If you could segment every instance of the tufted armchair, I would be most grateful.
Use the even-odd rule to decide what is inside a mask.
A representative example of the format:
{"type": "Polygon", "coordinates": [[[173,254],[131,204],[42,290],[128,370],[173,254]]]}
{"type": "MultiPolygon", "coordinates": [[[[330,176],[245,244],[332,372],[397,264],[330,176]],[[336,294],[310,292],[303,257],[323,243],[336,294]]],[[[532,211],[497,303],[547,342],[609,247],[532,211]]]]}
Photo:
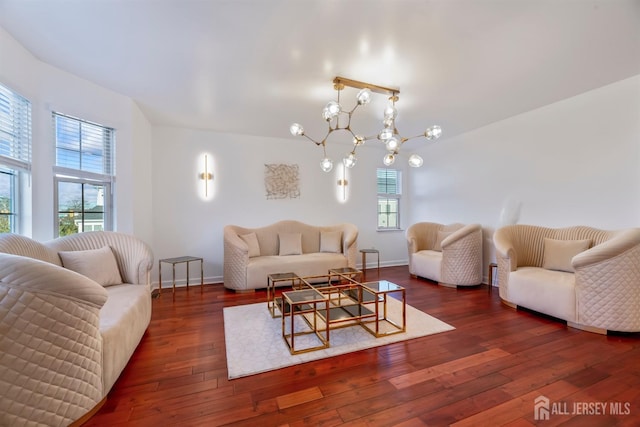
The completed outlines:
{"type": "Polygon", "coordinates": [[[452,287],[477,285],[482,283],[483,266],[482,241],[482,229],[479,223],[466,225],[456,223],[448,225],[428,222],[420,222],[412,225],[407,229],[406,236],[408,244],[409,260],[409,270],[411,275],[422,277],[438,282],[442,285],[452,287]]]}

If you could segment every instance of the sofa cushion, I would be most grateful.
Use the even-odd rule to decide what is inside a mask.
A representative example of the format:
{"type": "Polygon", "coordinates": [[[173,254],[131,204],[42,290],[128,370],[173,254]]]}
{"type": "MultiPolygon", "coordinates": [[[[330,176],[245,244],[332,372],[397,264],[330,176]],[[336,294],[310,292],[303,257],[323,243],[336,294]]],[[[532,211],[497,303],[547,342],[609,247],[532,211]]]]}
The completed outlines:
{"type": "Polygon", "coordinates": [[[575,274],[566,272],[549,270],[537,267],[521,267],[509,274],[509,301],[523,307],[558,318],[574,322],[576,318],[575,274]]]}
{"type": "Polygon", "coordinates": [[[422,250],[415,253],[411,254],[412,259],[411,261],[414,268],[414,274],[417,276],[422,277],[439,282],[441,279],[442,252],[431,250],[422,250]]]}
{"type": "Polygon", "coordinates": [[[279,243],[279,256],[294,255],[302,255],[302,237],[301,233],[278,233],[279,243]]]}
{"type": "Polygon", "coordinates": [[[555,270],[573,273],[574,271],[571,261],[574,256],[588,249],[591,243],[591,239],[577,240],[560,240],[545,238],[544,241],[543,264],[543,268],[550,270],[555,270]]]}
{"type": "Polygon", "coordinates": [[[109,390],[113,385],[126,365],[141,339],[149,324],[151,317],[152,307],[150,290],[148,286],[139,284],[122,284],[105,288],[109,295],[107,301],[100,311],[100,332],[102,336],[102,340],[104,383],[105,390],[109,390]]]}
{"type": "Polygon", "coordinates": [[[443,240],[447,237],[453,233],[454,232],[450,232],[440,231],[440,229],[437,233],[437,237],[434,246],[433,250],[436,251],[440,252],[442,251],[442,247],[441,245],[443,240]]]}
{"type": "MultiPolygon", "coordinates": [[[[267,275],[278,273],[293,272],[302,277],[326,275],[330,268],[340,268],[348,266],[346,257],[341,254],[316,252],[301,255],[281,256],[262,256],[249,259],[247,266],[247,287],[250,289],[267,288],[267,275]]],[[[290,282],[283,282],[284,286],[290,282]]]]}
{"type": "Polygon", "coordinates": [[[340,231],[322,231],[320,235],[320,252],[338,253],[342,252],[341,244],[342,232],[340,231]]]}
{"type": "Polygon", "coordinates": [[[74,271],[91,279],[103,286],[108,286],[121,284],[122,280],[114,254],[109,246],[105,246],[97,249],[78,251],[60,251],[59,255],[65,268],[74,271]]]}
{"type": "Polygon", "coordinates": [[[260,249],[256,233],[248,233],[250,234],[240,235],[238,236],[247,244],[248,248],[248,256],[253,257],[260,256],[260,249]]]}

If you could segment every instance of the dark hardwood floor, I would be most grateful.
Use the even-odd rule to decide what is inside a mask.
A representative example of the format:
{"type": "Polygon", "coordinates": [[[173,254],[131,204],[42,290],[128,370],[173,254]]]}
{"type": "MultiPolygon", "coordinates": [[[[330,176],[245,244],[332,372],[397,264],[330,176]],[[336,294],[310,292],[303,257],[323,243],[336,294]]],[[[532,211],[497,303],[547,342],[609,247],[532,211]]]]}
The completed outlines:
{"type": "MultiPolygon", "coordinates": [[[[264,301],[265,291],[240,295],[226,290],[221,284],[206,285],[202,295],[198,287],[177,289],[174,302],[169,291],[154,299],[152,322],[132,359],[114,387],[102,409],[84,425],[189,426],[238,425],[243,426],[366,426],[400,425],[405,426],[533,426],[640,426],[640,339],[639,335],[605,336],[568,328],[561,322],[532,313],[514,310],[501,304],[496,288],[490,295],[486,286],[469,289],[443,288],[423,279],[411,279],[407,267],[382,268],[380,277],[407,287],[407,303],[455,326],[452,331],[233,380],[227,380],[223,317],[223,307],[264,301]],[[539,396],[547,396],[551,413],[548,421],[535,421],[534,400],[539,396]],[[583,415],[597,410],[604,414],[583,415]]],[[[368,280],[376,279],[377,273],[368,269],[368,280]]]]}

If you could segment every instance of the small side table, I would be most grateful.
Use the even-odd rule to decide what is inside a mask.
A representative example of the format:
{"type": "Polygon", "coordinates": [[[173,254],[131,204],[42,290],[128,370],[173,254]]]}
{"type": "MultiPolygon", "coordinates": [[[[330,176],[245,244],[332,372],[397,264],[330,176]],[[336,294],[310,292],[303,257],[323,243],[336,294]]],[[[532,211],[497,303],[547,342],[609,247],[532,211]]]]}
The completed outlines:
{"type": "Polygon", "coordinates": [[[371,248],[369,249],[360,249],[360,251],[362,255],[362,268],[363,280],[366,276],[366,255],[369,254],[376,254],[377,256],[377,271],[379,276],[380,270],[380,256],[379,251],[380,250],[371,248]]]}
{"type": "Polygon", "coordinates": [[[489,264],[488,273],[488,292],[491,293],[492,291],[493,285],[494,269],[495,269],[497,274],[497,264],[495,263],[491,263],[489,264]]]}
{"type": "Polygon", "coordinates": [[[168,258],[159,260],[159,290],[158,295],[161,295],[162,287],[162,263],[172,264],[172,280],[173,296],[175,297],[176,276],[175,265],[182,263],[186,263],[186,284],[188,290],[189,284],[189,266],[190,262],[200,261],[201,293],[203,292],[204,283],[203,268],[203,258],[199,257],[187,256],[181,256],[183,257],[168,258]]]}

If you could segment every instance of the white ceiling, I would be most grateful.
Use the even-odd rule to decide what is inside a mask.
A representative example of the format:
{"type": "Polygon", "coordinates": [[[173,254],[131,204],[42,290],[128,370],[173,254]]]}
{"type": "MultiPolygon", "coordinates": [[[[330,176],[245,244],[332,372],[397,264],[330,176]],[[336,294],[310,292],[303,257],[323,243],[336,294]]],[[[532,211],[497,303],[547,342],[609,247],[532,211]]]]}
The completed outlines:
{"type": "MultiPolygon", "coordinates": [[[[294,121],[302,123],[310,136],[321,137],[325,126],[320,117],[321,108],[335,96],[331,81],[336,75],[400,89],[398,128],[404,137],[420,133],[430,124],[440,124],[447,138],[640,73],[640,0],[151,0],[0,0],[0,25],[40,60],[134,99],[152,123],[292,139],[287,128],[294,121]]],[[[375,94],[377,101],[366,107],[367,119],[356,123],[366,135],[377,133],[385,98],[375,94]]],[[[345,108],[351,108],[355,90],[348,89],[341,96],[345,108]]]]}

